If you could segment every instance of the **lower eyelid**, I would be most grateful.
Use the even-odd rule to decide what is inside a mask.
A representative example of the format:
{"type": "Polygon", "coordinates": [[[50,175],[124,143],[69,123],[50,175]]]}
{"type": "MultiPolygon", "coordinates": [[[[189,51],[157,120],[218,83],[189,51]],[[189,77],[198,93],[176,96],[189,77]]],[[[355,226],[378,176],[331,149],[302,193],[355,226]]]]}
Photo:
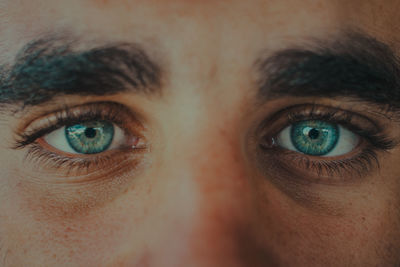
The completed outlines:
{"type": "Polygon", "coordinates": [[[260,168],[265,171],[267,176],[278,180],[287,179],[287,182],[293,182],[301,184],[307,184],[314,183],[332,185],[338,185],[346,183],[352,183],[360,181],[364,179],[374,171],[379,168],[379,164],[377,155],[373,149],[368,148],[356,149],[342,158],[334,157],[325,157],[311,156],[277,147],[262,152],[258,157],[259,159],[260,168]]]}
{"type": "Polygon", "coordinates": [[[143,158],[145,157],[145,150],[138,149],[136,152],[128,151],[110,151],[101,156],[75,157],[72,155],[59,155],[45,148],[38,144],[32,144],[25,159],[23,171],[26,175],[22,176],[30,180],[34,179],[43,184],[69,184],[77,186],[92,186],[104,183],[111,183],[110,186],[115,184],[111,181],[124,177],[130,180],[136,178],[138,174],[144,170],[143,158]]]}
{"type": "MultiPolygon", "coordinates": [[[[25,155],[21,164],[29,175],[48,183],[74,183],[78,184],[95,183],[115,178],[117,174],[122,176],[126,173],[130,173],[129,177],[135,177],[149,161],[145,159],[149,151],[148,134],[144,126],[145,120],[133,110],[121,104],[113,102],[95,102],[66,108],[42,116],[34,120],[16,132],[14,149],[24,150],[25,155]],[[91,142],[83,142],[91,146],[94,144],[99,149],[90,154],[85,152],[89,150],[81,149],[80,141],[87,140],[86,138],[81,139],[80,134],[72,134],[75,128],[72,127],[66,131],[68,125],[81,125],[95,121],[102,121],[114,126],[114,134],[111,140],[111,134],[107,134],[106,141],[100,141],[96,138],[91,142]],[[65,136],[68,131],[70,137],[76,137],[74,142],[65,136]],[[79,151],[84,153],[77,153],[79,151]]],[[[102,133],[101,138],[105,137],[102,133]]]]}
{"type": "Polygon", "coordinates": [[[379,127],[380,122],[360,114],[327,106],[311,105],[307,104],[292,107],[279,111],[263,121],[257,129],[256,139],[251,143],[257,145],[256,154],[258,167],[265,177],[280,180],[285,183],[321,184],[342,185],[340,184],[360,182],[368,177],[375,171],[379,169],[380,152],[393,148],[394,144],[393,139],[379,127]],[[320,120],[331,124],[344,125],[340,128],[353,134],[346,142],[340,144],[333,150],[322,156],[305,154],[297,150],[291,142],[290,125],[306,120],[320,120]],[[279,143],[278,136],[285,140],[286,147],[279,143]]]}

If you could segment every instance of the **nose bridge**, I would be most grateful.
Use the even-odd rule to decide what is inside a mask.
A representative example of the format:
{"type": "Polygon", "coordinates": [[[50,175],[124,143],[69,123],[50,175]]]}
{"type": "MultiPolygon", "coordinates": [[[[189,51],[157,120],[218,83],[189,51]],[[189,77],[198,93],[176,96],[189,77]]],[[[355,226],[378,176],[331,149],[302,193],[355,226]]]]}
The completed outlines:
{"type": "Polygon", "coordinates": [[[171,143],[169,154],[177,155],[177,157],[169,158],[167,166],[175,166],[183,177],[176,177],[179,179],[190,179],[193,188],[196,192],[198,200],[205,209],[216,210],[220,208],[233,210],[237,209],[246,204],[246,199],[250,192],[251,179],[246,174],[245,156],[242,150],[242,142],[240,132],[236,128],[237,123],[227,116],[209,113],[204,115],[207,119],[198,120],[193,129],[188,130],[178,139],[171,143]],[[213,202],[215,205],[208,205],[213,202]]]}
{"type": "MultiPolygon", "coordinates": [[[[272,262],[263,260],[270,255],[261,247],[253,230],[256,224],[252,202],[252,191],[251,180],[247,176],[239,137],[226,127],[219,127],[198,127],[196,134],[180,138],[178,142],[171,143],[169,147],[173,147],[175,156],[166,160],[163,169],[164,175],[159,177],[165,181],[156,191],[162,195],[157,205],[162,205],[162,212],[157,214],[157,218],[164,218],[152,223],[155,238],[149,241],[149,256],[143,255],[144,259],[150,262],[149,266],[195,266],[225,267],[262,266],[260,262],[272,262]]],[[[128,264],[142,262],[129,250],[128,256],[122,260],[128,264]]],[[[141,264],[137,266],[147,266],[141,264]]]]}
{"type": "Polygon", "coordinates": [[[220,204],[238,202],[236,206],[243,201],[250,188],[251,180],[246,175],[245,155],[242,150],[243,144],[241,127],[237,112],[241,103],[232,104],[217,100],[215,96],[211,94],[212,90],[194,91],[181,89],[179,98],[169,113],[174,114],[173,118],[165,120],[163,136],[166,145],[162,159],[164,163],[163,169],[174,179],[191,180],[193,188],[201,201],[205,203],[212,202],[220,204]]]}
{"type": "Polygon", "coordinates": [[[235,136],[235,132],[228,129],[215,127],[214,129],[208,129],[202,134],[205,138],[203,147],[198,143],[198,148],[194,154],[189,158],[187,163],[192,172],[193,179],[198,191],[199,197],[203,205],[206,212],[214,215],[220,218],[229,211],[230,217],[231,221],[236,213],[237,216],[242,213],[244,208],[248,203],[248,197],[250,193],[250,179],[246,175],[245,167],[239,137],[235,136]]]}
{"type": "Polygon", "coordinates": [[[222,129],[215,129],[214,137],[203,153],[208,156],[198,158],[201,155],[194,155],[190,163],[194,172],[193,177],[198,189],[199,212],[198,215],[200,217],[193,233],[195,242],[192,243],[194,252],[198,253],[199,258],[208,259],[212,261],[224,260],[226,264],[230,259],[232,265],[236,262],[235,258],[238,257],[239,243],[246,224],[250,224],[251,217],[250,214],[251,207],[249,198],[250,192],[250,182],[248,178],[245,174],[239,141],[226,130],[222,129]],[[212,243],[214,247],[210,246],[212,243]]]}
{"type": "Polygon", "coordinates": [[[169,159],[166,165],[170,172],[169,179],[175,179],[174,184],[184,184],[189,192],[179,194],[175,194],[176,202],[184,203],[188,201],[185,196],[190,198],[192,207],[185,206],[191,211],[185,213],[185,223],[191,225],[185,227],[186,234],[184,238],[188,248],[187,258],[193,265],[193,260],[212,266],[215,262],[229,259],[234,260],[238,255],[241,240],[246,231],[251,232],[249,226],[254,216],[251,216],[252,209],[251,200],[251,180],[246,175],[246,167],[244,163],[240,137],[234,129],[234,123],[223,123],[215,117],[214,118],[218,123],[212,123],[210,120],[198,125],[196,130],[191,131],[177,141],[170,145],[174,151],[167,152],[178,156],[169,159]]]}
{"type": "MultiPolygon", "coordinates": [[[[157,254],[161,252],[159,259],[161,266],[246,266],[243,258],[253,253],[250,248],[257,246],[254,230],[256,221],[252,177],[248,177],[248,169],[244,147],[245,142],[244,138],[245,134],[241,126],[242,94],[232,89],[228,98],[220,99],[221,95],[208,87],[228,86],[233,84],[221,83],[213,79],[203,91],[198,89],[204,87],[204,83],[188,82],[174,84],[174,97],[170,97],[160,114],[160,136],[162,147],[155,170],[158,178],[155,182],[159,200],[157,206],[162,205],[161,216],[164,220],[157,229],[162,237],[162,246],[154,245],[157,254]],[[246,251],[242,250],[246,245],[246,251]]],[[[191,81],[198,81],[192,77],[191,81]]]]}

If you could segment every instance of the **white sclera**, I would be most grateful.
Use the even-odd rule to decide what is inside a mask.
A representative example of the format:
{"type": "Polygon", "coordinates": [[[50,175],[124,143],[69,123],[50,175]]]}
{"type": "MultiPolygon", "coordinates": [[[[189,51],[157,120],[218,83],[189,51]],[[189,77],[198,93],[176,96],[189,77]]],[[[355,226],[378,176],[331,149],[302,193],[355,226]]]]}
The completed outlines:
{"type": "MultiPolygon", "coordinates": [[[[339,138],[336,145],[333,150],[326,154],[321,157],[331,157],[344,155],[351,152],[359,143],[360,139],[358,135],[355,134],[349,130],[339,125],[339,138]]],[[[293,144],[291,138],[291,131],[293,126],[288,126],[278,134],[276,142],[278,145],[289,150],[295,151],[301,153],[293,144]]]]}
{"type": "MultiPolygon", "coordinates": [[[[82,154],[75,151],[69,144],[67,138],[66,140],[65,131],[65,127],[66,129],[65,125],[64,127],[58,129],[44,136],[43,140],[51,146],[57,149],[58,150],[68,153],[75,154],[82,154]]],[[[109,147],[105,151],[117,148],[123,145],[126,140],[123,130],[118,127],[114,125],[113,124],[114,130],[114,135],[112,141],[112,142],[109,147]]]]}

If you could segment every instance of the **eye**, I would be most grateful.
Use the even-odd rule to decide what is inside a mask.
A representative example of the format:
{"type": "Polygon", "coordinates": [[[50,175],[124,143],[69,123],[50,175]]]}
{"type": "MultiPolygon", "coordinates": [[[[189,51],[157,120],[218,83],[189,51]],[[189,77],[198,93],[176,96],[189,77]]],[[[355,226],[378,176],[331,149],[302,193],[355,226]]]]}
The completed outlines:
{"type": "Polygon", "coordinates": [[[121,129],[114,124],[110,122],[102,120],[94,120],[60,128],[44,136],[43,139],[49,145],[63,152],[75,154],[95,154],[104,152],[108,150],[115,149],[125,144],[126,137],[122,129],[121,129]]]}
{"type": "Polygon", "coordinates": [[[290,150],[302,153],[307,155],[331,157],[344,155],[350,152],[359,144],[360,140],[359,136],[343,127],[337,124],[327,122],[319,120],[308,120],[295,123],[282,130],[277,136],[276,141],[277,145],[290,150]]]}

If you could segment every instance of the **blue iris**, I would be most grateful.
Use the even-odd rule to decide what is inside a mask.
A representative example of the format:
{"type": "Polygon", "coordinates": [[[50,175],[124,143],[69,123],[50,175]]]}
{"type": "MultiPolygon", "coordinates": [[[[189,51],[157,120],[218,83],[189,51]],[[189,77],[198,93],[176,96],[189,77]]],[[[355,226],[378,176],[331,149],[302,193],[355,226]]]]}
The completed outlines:
{"type": "Polygon", "coordinates": [[[295,148],[299,151],[305,154],[317,156],[325,155],[332,151],[336,147],[340,135],[338,126],[334,124],[328,123],[323,121],[313,120],[303,121],[293,124],[291,130],[290,134],[291,140],[295,148]]]}
{"type": "Polygon", "coordinates": [[[80,153],[87,154],[91,154],[100,153],[106,150],[111,145],[114,135],[114,128],[113,124],[105,121],[92,121],[73,125],[65,128],[65,135],[68,143],[75,152],[80,153]]]}

